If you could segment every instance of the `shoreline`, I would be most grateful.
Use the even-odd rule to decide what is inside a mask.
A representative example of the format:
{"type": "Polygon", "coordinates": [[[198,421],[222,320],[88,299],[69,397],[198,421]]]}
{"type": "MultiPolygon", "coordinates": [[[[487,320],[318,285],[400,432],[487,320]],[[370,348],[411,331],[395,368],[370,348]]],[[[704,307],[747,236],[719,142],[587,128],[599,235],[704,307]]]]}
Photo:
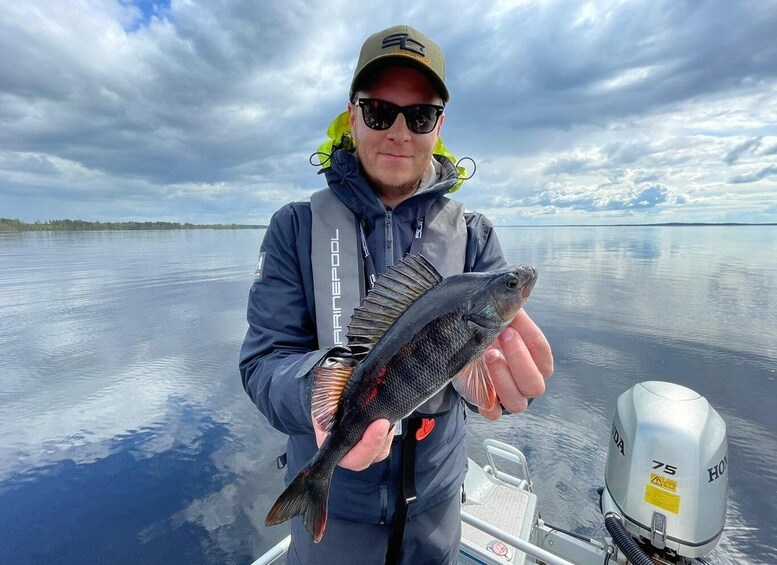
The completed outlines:
{"type": "Polygon", "coordinates": [[[67,231],[135,231],[166,230],[201,230],[205,229],[218,230],[253,229],[266,229],[267,225],[225,224],[199,224],[172,222],[138,222],[134,221],[116,222],[93,222],[78,220],[55,220],[43,222],[27,223],[16,219],[0,218],[0,233],[10,233],[36,231],[40,232],[67,231]]]}
{"type": "MultiPolygon", "coordinates": [[[[228,230],[251,229],[267,229],[268,225],[262,224],[201,224],[170,222],[141,222],[135,221],[113,222],[96,222],[66,219],[62,220],[39,221],[28,223],[16,219],[0,218],[0,233],[12,233],[36,231],[40,232],[69,231],[141,231],[164,230],[228,230]]],[[[583,228],[636,227],[734,227],[777,226],[777,223],[705,222],[667,222],[663,223],[624,223],[602,224],[514,224],[496,225],[495,228],[583,228]]]]}

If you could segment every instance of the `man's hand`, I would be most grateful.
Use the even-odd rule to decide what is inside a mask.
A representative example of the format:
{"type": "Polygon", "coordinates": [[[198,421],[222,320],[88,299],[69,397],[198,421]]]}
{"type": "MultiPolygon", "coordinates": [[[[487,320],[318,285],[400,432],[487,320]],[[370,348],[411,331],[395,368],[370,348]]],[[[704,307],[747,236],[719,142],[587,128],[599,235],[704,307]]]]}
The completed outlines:
{"type": "MultiPolygon", "coordinates": [[[[372,423],[365,432],[362,438],[343,458],[339,463],[339,466],[355,471],[361,471],[369,467],[372,463],[381,461],[388,457],[394,435],[393,428],[389,429],[389,420],[381,419],[372,423]]],[[[319,448],[327,435],[314,419],[313,424],[319,448]]]]}
{"type": "Polygon", "coordinates": [[[522,308],[516,317],[484,354],[486,363],[493,381],[497,395],[497,404],[491,411],[479,407],[479,412],[488,419],[497,420],[502,414],[502,406],[510,413],[523,411],[528,407],[528,399],[544,394],[545,386],[545,379],[551,375],[554,369],[552,352],[549,344],[543,333],[522,308]]]}
{"type": "MultiPolygon", "coordinates": [[[[393,428],[389,429],[389,422],[385,418],[374,422],[369,426],[358,443],[354,445],[338,464],[342,467],[355,471],[360,471],[365,469],[375,462],[381,461],[389,455],[393,438],[393,428]]],[[[321,363],[322,367],[330,368],[341,367],[354,367],[356,362],[349,348],[344,346],[336,346],[331,349],[321,363]]],[[[312,417],[317,444],[320,447],[328,435],[320,426],[315,417],[312,417]]]]}

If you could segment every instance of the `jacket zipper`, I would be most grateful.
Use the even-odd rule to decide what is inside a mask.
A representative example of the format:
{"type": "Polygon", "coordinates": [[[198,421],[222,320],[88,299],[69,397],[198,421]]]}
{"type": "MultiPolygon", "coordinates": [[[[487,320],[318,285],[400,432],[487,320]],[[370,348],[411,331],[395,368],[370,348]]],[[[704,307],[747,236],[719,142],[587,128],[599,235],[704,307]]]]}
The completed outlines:
{"type": "Polygon", "coordinates": [[[382,474],[380,486],[380,511],[379,524],[385,524],[387,520],[388,510],[388,484],[391,471],[391,466],[392,452],[390,451],[388,456],[384,461],[385,466],[382,474]]]}
{"type": "MultiPolygon", "coordinates": [[[[384,250],[385,256],[384,261],[386,269],[394,265],[394,248],[393,225],[393,210],[385,209],[385,246],[384,250]]],[[[387,519],[388,511],[388,482],[390,474],[391,464],[391,452],[385,462],[385,467],[380,486],[380,501],[381,509],[379,521],[380,524],[385,524],[387,519]]]]}
{"type": "Polygon", "coordinates": [[[382,483],[380,486],[381,510],[379,524],[383,525],[386,524],[387,515],[388,509],[388,487],[386,483],[382,483]]]}
{"type": "Polygon", "coordinates": [[[390,210],[386,210],[385,225],[385,264],[386,268],[390,267],[394,265],[394,254],[393,247],[394,249],[393,232],[393,212],[390,210]]]}

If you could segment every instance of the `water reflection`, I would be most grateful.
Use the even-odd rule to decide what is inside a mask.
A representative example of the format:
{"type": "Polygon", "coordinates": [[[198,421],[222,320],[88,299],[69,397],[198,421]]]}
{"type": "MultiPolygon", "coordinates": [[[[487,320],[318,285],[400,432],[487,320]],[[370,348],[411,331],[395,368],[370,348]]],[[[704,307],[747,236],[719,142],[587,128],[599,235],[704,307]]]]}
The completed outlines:
{"type": "Polygon", "coordinates": [[[592,327],[603,328],[617,325],[633,331],[706,344],[710,343],[777,358],[777,292],[777,272],[773,255],[777,245],[777,230],[769,227],[655,227],[635,228],[506,228],[498,232],[509,261],[535,264],[540,269],[540,278],[527,309],[535,312],[541,306],[545,317],[558,319],[574,312],[592,327]]]}
{"type": "Polygon", "coordinates": [[[727,421],[729,435],[731,500],[724,537],[715,561],[764,563],[777,561],[777,550],[770,540],[777,539],[777,497],[769,495],[777,484],[773,455],[777,418],[768,399],[774,397],[777,362],[777,267],[773,259],[777,230],[770,228],[517,228],[500,230],[499,235],[510,261],[537,265],[541,277],[526,308],[543,327],[554,346],[557,370],[544,397],[535,402],[530,413],[494,427],[473,417],[470,442],[474,454],[483,438],[497,436],[522,446],[531,445],[529,456],[546,521],[597,537],[603,535],[597,497],[590,485],[602,485],[609,427],[617,396],[638,381],[653,379],[670,380],[694,389],[705,395],[727,421]]]}
{"type": "MultiPolygon", "coordinates": [[[[141,563],[169,563],[172,556],[176,561],[204,562],[201,544],[209,539],[202,526],[193,521],[173,524],[171,519],[183,506],[228,484],[236,482],[237,477],[218,468],[209,460],[211,455],[222,446],[228,431],[225,426],[202,418],[200,414],[184,411],[182,420],[197,428],[196,439],[183,435],[172,445],[160,450],[153,430],[138,430],[111,440],[104,453],[90,461],[65,459],[29,469],[4,482],[0,502],[3,511],[0,517],[1,554],[5,563],[18,562],[19,556],[28,556],[29,561],[44,560],[48,563],[91,563],[120,561],[141,563]],[[112,524],[105,524],[106,516],[113,517],[112,524]]],[[[250,555],[250,548],[242,548],[246,560],[250,555]]]]}
{"type": "Polygon", "coordinates": [[[280,487],[281,475],[265,471],[282,449],[282,438],[270,432],[242,391],[236,369],[237,349],[244,333],[245,301],[261,232],[217,232],[205,237],[179,232],[64,234],[30,234],[0,239],[0,506],[0,562],[103,562],[153,563],[246,561],[283,536],[283,531],[265,532],[253,507],[268,506],[280,487]],[[258,482],[260,461],[265,474],[258,482]]]}
{"type": "Polygon", "coordinates": [[[775,392],[775,380],[768,377],[775,364],[774,359],[696,343],[666,340],[663,336],[621,331],[617,328],[601,330],[559,327],[552,323],[545,328],[551,342],[560,346],[555,349],[557,371],[544,396],[535,401],[529,413],[493,425],[479,418],[470,418],[470,449],[479,454],[481,440],[495,436],[518,445],[532,447],[525,451],[542,505],[543,518],[551,524],[596,537],[604,535],[595,487],[603,484],[610,425],[618,396],[635,383],[646,380],[668,380],[691,388],[705,395],[728,424],[730,501],[723,541],[714,562],[739,563],[743,554],[748,556],[744,563],[772,563],[777,551],[770,540],[777,539],[777,526],[772,518],[777,510],[777,497],[771,495],[777,482],[777,442],[774,435],[777,423],[770,401],[775,392]]]}
{"type": "MultiPolygon", "coordinates": [[[[283,450],[284,438],[270,429],[241,390],[236,356],[245,330],[245,305],[262,231],[204,231],[0,235],[0,563],[30,562],[203,563],[249,562],[286,534],[283,527],[264,529],[262,520],[282,483],[273,461],[283,450]]],[[[490,423],[472,415],[468,443],[476,459],[484,437],[497,437],[526,449],[546,520],[591,536],[603,535],[595,488],[602,484],[610,420],[617,396],[636,382],[649,379],[673,380],[705,394],[729,425],[731,488],[728,522],[718,561],[774,562],[777,498],[763,494],[777,492],[777,422],[769,399],[774,398],[777,357],[774,230],[759,228],[512,228],[498,231],[509,262],[533,263],[540,269],[540,279],[527,308],[547,333],[555,350],[557,373],[527,414],[490,423]]]]}

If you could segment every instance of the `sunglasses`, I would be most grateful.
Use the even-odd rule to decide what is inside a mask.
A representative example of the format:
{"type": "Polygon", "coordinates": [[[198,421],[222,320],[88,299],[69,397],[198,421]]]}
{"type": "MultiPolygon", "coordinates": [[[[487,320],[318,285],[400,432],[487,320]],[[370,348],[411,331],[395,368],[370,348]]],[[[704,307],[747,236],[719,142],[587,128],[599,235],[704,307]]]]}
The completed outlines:
{"type": "Polygon", "coordinates": [[[363,119],[366,126],[371,129],[380,131],[388,129],[393,125],[399,113],[403,114],[407,126],[410,131],[417,134],[423,134],[430,133],[436,126],[444,110],[444,106],[429,104],[417,104],[405,106],[400,106],[383,100],[370,98],[360,98],[357,103],[362,110],[363,119]]]}

